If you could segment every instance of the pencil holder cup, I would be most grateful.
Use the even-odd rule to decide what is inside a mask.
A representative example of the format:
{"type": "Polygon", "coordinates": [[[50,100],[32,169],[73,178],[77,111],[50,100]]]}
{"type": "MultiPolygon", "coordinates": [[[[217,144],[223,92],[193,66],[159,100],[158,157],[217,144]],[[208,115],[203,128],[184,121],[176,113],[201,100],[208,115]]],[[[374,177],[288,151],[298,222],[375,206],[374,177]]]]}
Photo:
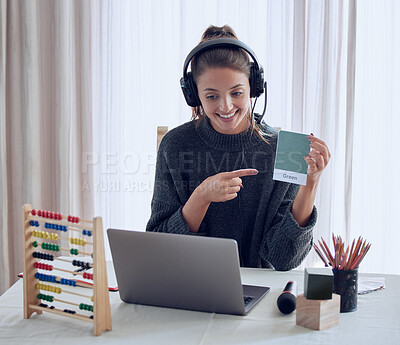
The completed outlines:
{"type": "Polygon", "coordinates": [[[357,310],[358,279],[358,268],[350,270],[343,270],[333,269],[334,281],[333,292],[341,296],[340,311],[341,313],[346,312],[351,312],[357,310]]]}

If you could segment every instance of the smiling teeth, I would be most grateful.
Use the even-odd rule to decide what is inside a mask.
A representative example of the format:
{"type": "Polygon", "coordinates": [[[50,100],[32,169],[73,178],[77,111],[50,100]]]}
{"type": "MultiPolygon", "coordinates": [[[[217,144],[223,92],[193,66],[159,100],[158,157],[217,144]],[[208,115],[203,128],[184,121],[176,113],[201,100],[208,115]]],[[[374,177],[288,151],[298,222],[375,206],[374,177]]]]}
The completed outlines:
{"type": "Polygon", "coordinates": [[[235,111],[235,113],[227,115],[217,114],[221,117],[227,119],[233,117],[236,113],[235,111]]]}

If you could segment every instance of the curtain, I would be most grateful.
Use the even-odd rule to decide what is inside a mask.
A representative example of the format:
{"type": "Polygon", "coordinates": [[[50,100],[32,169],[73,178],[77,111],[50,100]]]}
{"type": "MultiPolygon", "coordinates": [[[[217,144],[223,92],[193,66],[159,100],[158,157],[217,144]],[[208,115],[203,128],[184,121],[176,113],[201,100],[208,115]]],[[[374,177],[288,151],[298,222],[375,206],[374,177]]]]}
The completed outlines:
{"type": "Polygon", "coordinates": [[[7,179],[6,152],[6,104],[5,99],[6,81],[6,77],[5,73],[6,69],[6,36],[7,18],[6,13],[7,5],[6,1],[1,1],[0,4],[0,248],[1,252],[0,257],[0,294],[8,288],[10,284],[9,254],[7,225],[8,223],[8,212],[7,183],[8,177],[7,179]]]}
{"type": "Polygon", "coordinates": [[[0,213],[0,244],[1,248],[0,261],[0,293],[17,280],[17,275],[22,269],[22,205],[29,202],[35,208],[62,212],[66,215],[79,215],[83,217],[92,217],[93,209],[91,194],[82,189],[82,163],[83,152],[92,152],[91,38],[91,28],[90,3],[85,1],[11,1],[1,0],[1,22],[0,135],[1,146],[0,213]]]}
{"type": "Polygon", "coordinates": [[[398,223],[398,197],[400,193],[400,180],[398,176],[400,164],[396,131],[400,128],[400,20],[400,2],[386,0],[378,2],[367,0],[357,2],[357,36],[355,70],[354,127],[353,163],[351,198],[351,218],[349,219],[351,231],[359,233],[373,244],[363,263],[372,272],[400,273],[396,255],[400,241],[400,233],[398,223]]]}

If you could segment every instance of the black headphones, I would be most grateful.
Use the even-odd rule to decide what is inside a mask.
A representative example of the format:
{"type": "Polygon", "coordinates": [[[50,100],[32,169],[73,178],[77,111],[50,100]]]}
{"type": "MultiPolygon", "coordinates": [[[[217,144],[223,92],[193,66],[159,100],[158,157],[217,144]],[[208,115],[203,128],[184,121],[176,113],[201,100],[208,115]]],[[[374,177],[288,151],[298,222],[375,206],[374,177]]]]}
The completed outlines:
{"type": "Polygon", "coordinates": [[[241,48],[249,54],[253,60],[251,63],[249,80],[250,88],[250,98],[258,98],[264,91],[265,84],[264,83],[264,72],[262,67],[259,63],[253,50],[244,43],[238,40],[230,38],[217,38],[203,42],[198,45],[190,52],[185,61],[183,69],[183,76],[180,80],[181,88],[186,101],[189,106],[193,107],[202,106],[199,98],[196,84],[193,77],[192,72],[187,72],[190,62],[193,58],[196,55],[207,50],[216,48],[231,47],[241,48]]]}

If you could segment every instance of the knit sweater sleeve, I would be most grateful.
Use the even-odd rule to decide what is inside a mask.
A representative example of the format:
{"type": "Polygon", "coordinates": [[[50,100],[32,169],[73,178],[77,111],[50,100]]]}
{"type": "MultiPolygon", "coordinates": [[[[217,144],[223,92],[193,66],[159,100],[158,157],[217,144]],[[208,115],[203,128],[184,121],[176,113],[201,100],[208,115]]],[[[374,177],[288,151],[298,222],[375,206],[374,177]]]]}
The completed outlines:
{"type": "MultiPolygon", "coordinates": [[[[147,231],[193,235],[183,217],[182,213],[182,209],[189,196],[186,189],[184,188],[185,182],[181,179],[181,175],[179,171],[179,166],[176,165],[175,159],[171,159],[175,162],[171,164],[169,156],[173,153],[174,149],[169,146],[168,132],[165,138],[161,141],[157,156],[155,180],[152,202],[151,203],[151,215],[146,227],[147,231]]],[[[204,234],[204,224],[202,224],[197,234],[200,235],[204,234]]]]}
{"type": "Polygon", "coordinates": [[[287,188],[286,193],[277,193],[274,195],[284,195],[282,200],[275,200],[280,203],[276,213],[273,217],[273,221],[266,224],[267,229],[264,230],[264,235],[260,250],[260,254],[261,258],[269,262],[277,270],[286,271],[294,268],[300,265],[311,249],[313,237],[313,228],[317,219],[317,211],[314,205],[312,213],[308,222],[305,226],[301,227],[294,218],[291,212],[294,200],[298,192],[299,186],[293,184],[279,183],[277,189],[287,188]]]}

